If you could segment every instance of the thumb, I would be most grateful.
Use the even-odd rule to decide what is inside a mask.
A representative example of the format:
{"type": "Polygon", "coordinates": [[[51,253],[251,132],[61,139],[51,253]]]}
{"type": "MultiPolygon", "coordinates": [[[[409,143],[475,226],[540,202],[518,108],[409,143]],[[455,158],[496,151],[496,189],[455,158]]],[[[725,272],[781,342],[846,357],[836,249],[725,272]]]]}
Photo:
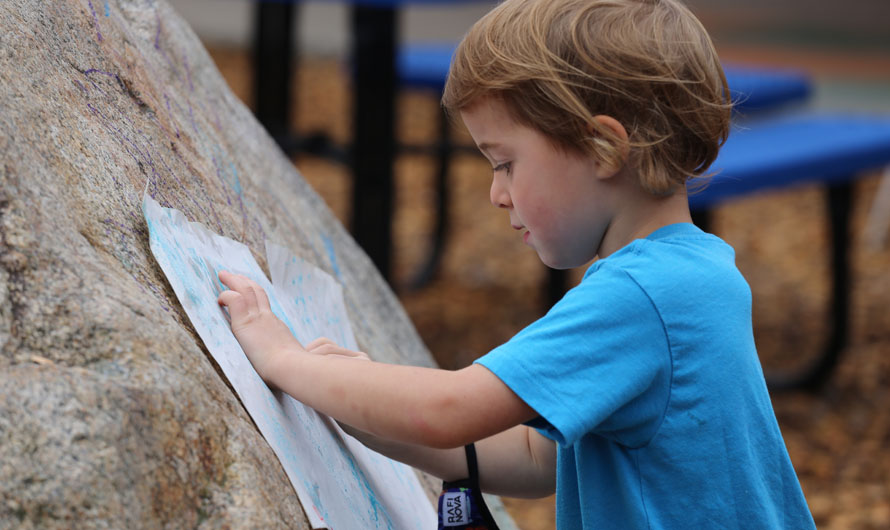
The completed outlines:
{"type": "Polygon", "coordinates": [[[243,296],[235,290],[224,290],[218,297],[218,303],[219,305],[228,309],[230,318],[234,321],[241,317],[247,313],[247,305],[243,296]]]}

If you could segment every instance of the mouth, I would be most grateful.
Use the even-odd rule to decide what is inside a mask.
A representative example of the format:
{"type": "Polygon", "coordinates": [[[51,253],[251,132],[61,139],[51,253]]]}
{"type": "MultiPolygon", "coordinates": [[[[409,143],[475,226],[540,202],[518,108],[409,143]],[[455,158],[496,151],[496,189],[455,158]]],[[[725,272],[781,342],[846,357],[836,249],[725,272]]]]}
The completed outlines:
{"type": "MultiPolygon", "coordinates": [[[[523,240],[527,245],[530,235],[530,233],[527,229],[523,236],[523,240]]],[[[515,230],[525,230],[525,227],[522,225],[517,225],[511,224],[511,227],[515,230]]]]}

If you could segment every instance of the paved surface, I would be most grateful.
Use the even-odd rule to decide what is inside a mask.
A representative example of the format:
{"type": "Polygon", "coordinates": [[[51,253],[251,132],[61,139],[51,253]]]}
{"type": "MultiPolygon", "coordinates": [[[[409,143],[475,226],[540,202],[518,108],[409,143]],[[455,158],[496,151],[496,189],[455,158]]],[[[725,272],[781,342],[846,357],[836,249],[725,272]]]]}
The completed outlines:
{"type": "MultiPolygon", "coordinates": [[[[246,0],[169,0],[176,10],[186,19],[205,42],[216,45],[249,46],[252,25],[252,12],[253,2],[246,0]]],[[[400,12],[401,39],[406,42],[421,40],[457,40],[479,18],[493,6],[494,2],[487,0],[469,0],[422,6],[408,6],[400,12]]],[[[301,2],[298,11],[299,25],[297,31],[300,46],[304,53],[329,56],[346,55],[349,43],[349,2],[318,1],[314,2],[301,2]]]]}
{"type": "MultiPolygon", "coordinates": [[[[815,89],[812,103],[815,107],[890,113],[890,32],[886,23],[890,18],[890,3],[886,0],[851,0],[843,3],[807,0],[784,0],[780,3],[764,0],[750,0],[742,6],[729,0],[691,0],[691,4],[711,31],[722,54],[731,59],[802,68],[813,74],[815,89]]],[[[186,18],[205,43],[218,46],[249,47],[252,26],[252,0],[170,0],[175,9],[186,18]]],[[[489,0],[405,7],[400,15],[401,39],[404,43],[425,40],[456,40],[495,3],[489,0]]],[[[346,57],[349,44],[349,10],[347,2],[318,1],[299,3],[296,37],[302,54],[332,57],[346,57]]]]}

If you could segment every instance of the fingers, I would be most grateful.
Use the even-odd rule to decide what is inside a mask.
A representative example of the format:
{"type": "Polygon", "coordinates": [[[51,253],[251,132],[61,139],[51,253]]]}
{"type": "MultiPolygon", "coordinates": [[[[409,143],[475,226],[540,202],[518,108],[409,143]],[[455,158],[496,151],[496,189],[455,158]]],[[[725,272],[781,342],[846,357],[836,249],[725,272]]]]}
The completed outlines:
{"type": "Polygon", "coordinates": [[[255,316],[266,311],[271,311],[268,297],[264,290],[255,282],[245,276],[224,271],[220,271],[218,276],[221,283],[230,289],[222,292],[218,298],[219,304],[228,307],[233,318],[255,316]]]}
{"type": "MultiPolygon", "coordinates": [[[[219,305],[228,308],[233,330],[237,332],[251,325],[255,321],[269,321],[267,317],[273,317],[268,296],[260,285],[245,276],[221,270],[218,274],[221,283],[229,289],[219,294],[218,301],[219,305]]],[[[309,352],[321,355],[334,355],[360,359],[370,360],[369,356],[363,352],[349,350],[338,345],[326,337],[320,337],[309,343],[304,349],[309,352]]],[[[294,340],[289,330],[286,331],[289,338],[294,340]]],[[[288,329],[282,322],[281,327],[288,329]]]]}
{"type": "Polygon", "coordinates": [[[271,311],[271,307],[269,299],[267,294],[264,289],[254,282],[249,280],[250,284],[251,290],[256,300],[257,306],[260,310],[266,310],[271,311]]]}
{"type": "Polygon", "coordinates": [[[218,304],[229,309],[229,313],[239,315],[247,313],[247,308],[243,296],[238,292],[231,290],[225,290],[218,297],[218,304]]]}
{"type": "Polygon", "coordinates": [[[310,352],[321,347],[325,345],[332,345],[337,346],[334,342],[329,339],[325,337],[319,337],[306,345],[305,349],[310,352]]]}
{"type": "Polygon", "coordinates": [[[305,348],[308,352],[320,355],[336,355],[361,359],[370,360],[370,358],[366,353],[347,349],[342,347],[325,337],[321,337],[314,340],[308,344],[305,348]]]}

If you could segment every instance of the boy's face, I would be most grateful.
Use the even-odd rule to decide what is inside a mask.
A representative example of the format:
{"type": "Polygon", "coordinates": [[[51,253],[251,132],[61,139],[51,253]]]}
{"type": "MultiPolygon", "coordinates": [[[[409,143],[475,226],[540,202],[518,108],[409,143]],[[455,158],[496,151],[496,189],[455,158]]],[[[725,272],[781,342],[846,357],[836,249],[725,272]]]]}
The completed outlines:
{"type": "Polygon", "coordinates": [[[613,215],[610,188],[598,174],[599,168],[592,158],[557,149],[549,139],[536,130],[516,123],[510,116],[505,105],[497,99],[486,98],[461,112],[462,119],[480,150],[492,164],[493,174],[490,196],[492,204],[508,211],[511,225],[515,230],[524,230],[524,241],[536,251],[543,262],[550,267],[560,269],[576,267],[585,264],[595,257],[613,215]]]}

